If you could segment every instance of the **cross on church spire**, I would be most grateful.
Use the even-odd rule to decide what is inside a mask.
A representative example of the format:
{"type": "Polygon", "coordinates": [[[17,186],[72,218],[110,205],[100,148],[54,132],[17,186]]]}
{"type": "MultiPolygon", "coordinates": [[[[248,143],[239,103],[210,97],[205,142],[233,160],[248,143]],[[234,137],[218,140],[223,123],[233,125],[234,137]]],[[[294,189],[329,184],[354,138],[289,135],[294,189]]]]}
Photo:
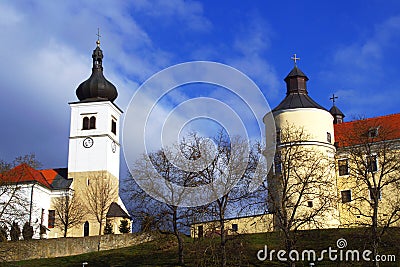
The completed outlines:
{"type": "Polygon", "coordinates": [[[294,61],[294,65],[296,66],[297,65],[297,61],[301,59],[300,58],[299,59],[295,53],[293,57],[290,58],[294,61]]]}
{"type": "Polygon", "coordinates": [[[99,48],[100,44],[100,40],[101,34],[100,36],[99,27],[97,33],[98,34],[96,34],[98,38],[96,42],[96,43],[99,48]]]}
{"type": "Polygon", "coordinates": [[[336,96],[334,95],[336,94],[332,94],[332,97],[330,97],[330,101],[331,99],[333,103],[334,106],[335,104],[335,100],[339,98],[336,96]]]}

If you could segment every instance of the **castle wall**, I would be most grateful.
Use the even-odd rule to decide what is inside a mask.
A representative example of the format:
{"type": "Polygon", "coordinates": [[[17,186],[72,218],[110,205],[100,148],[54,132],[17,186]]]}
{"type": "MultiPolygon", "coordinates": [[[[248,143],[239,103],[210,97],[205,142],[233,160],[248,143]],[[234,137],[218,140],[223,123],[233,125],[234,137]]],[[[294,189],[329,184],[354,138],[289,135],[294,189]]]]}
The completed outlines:
{"type": "Polygon", "coordinates": [[[121,234],[117,235],[111,234],[110,235],[83,237],[50,239],[34,240],[24,240],[13,242],[2,242],[2,253],[6,254],[1,256],[7,261],[16,261],[33,259],[44,258],[62,257],[86,253],[113,249],[136,245],[153,240],[153,237],[148,234],[121,234]]]}

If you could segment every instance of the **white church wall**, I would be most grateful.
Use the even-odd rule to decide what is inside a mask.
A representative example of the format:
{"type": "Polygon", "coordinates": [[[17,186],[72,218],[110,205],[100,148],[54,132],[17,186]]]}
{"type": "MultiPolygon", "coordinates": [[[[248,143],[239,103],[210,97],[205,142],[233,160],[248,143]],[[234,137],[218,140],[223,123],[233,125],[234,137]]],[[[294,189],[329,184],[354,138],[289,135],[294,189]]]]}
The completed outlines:
{"type": "MultiPolygon", "coordinates": [[[[25,223],[30,221],[33,228],[34,232],[33,238],[37,239],[40,238],[40,225],[42,224],[47,227],[48,225],[48,211],[50,207],[51,199],[51,190],[39,184],[36,183],[32,184],[24,184],[18,185],[18,189],[17,193],[18,201],[21,205],[10,205],[5,211],[4,220],[7,220],[10,226],[14,221],[18,223],[22,231],[23,226],[25,223]]],[[[5,194],[0,197],[0,201],[3,203],[9,202],[11,196],[9,191],[9,194],[5,194]]]]}

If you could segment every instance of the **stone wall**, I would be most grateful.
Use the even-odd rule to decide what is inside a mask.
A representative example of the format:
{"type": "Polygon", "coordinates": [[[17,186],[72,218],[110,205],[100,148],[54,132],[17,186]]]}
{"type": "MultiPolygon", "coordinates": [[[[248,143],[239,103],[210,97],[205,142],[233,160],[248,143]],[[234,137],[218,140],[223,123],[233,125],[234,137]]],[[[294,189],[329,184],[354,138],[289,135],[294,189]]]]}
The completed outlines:
{"type": "Polygon", "coordinates": [[[30,259],[45,258],[68,256],[103,250],[108,250],[135,245],[146,242],[151,241],[152,237],[148,234],[110,234],[110,235],[79,237],[72,237],[53,239],[32,240],[24,241],[24,240],[13,242],[12,241],[0,243],[2,257],[7,261],[17,261],[30,259]]]}

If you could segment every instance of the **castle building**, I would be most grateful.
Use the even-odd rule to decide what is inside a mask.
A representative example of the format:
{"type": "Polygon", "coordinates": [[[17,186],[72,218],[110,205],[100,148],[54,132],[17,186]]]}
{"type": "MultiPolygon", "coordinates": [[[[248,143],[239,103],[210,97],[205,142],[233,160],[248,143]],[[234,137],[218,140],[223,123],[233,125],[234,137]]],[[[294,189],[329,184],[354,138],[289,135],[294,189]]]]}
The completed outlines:
{"type": "MultiPolygon", "coordinates": [[[[248,233],[257,233],[278,230],[284,227],[291,230],[355,227],[364,227],[372,224],[372,219],[376,217],[378,227],[393,226],[400,227],[400,113],[366,119],[362,118],[348,122],[344,121],[345,116],[335,103],[336,96],[332,95],[333,106],[328,110],[313,100],[308,93],[307,84],[308,78],[299,68],[296,63],[296,55],[292,58],[296,64],[284,80],[286,84],[286,96],[272,111],[276,126],[276,150],[275,159],[267,179],[268,187],[267,213],[253,216],[248,216],[226,219],[227,234],[248,233]],[[375,213],[372,207],[377,207],[375,213]]],[[[191,226],[191,237],[207,236],[218,232],[219,221],[205,221],[196,223],[191,226]]]]}
{"type": "Polygon", "coordinates": [[[33,226],[35,239],[41,236],[52,238],[63,236],[63,230],[59,227],[59,218],[55,204],[55,199],[67,196],[78,199],[82,206],[92,211],[83,213],[79,223],[68,229],[68,236],[88,236],[102,234],[106,223],[112,226],[111,232],[119,233],[119,225],[121,220],[131,218],[119,196],[120,137],[120,118],[122,111],[114,102],[118,95],[116,87],[103,76],[103,53],[100,47],[99,39],[92,55],[93,62],[92,73],[90,77],[79,85],[75,92],[79,101],[69,103],[71,110],[68,163],[67,168],[60,169],[36,170],[25,164],[20,165],[1,175],[2,184],[1,189],[7,193],[0,197],[3,203],[7,203],[12,194],[18,194],[18,201],[24,204],[17,207],[17,203],[10,203],[9,207],[5,208],[3,219],[20,222],[20,226],[26,222],[33,226]],[[100,230],[100,220],[102,224],[100,230]]]}

